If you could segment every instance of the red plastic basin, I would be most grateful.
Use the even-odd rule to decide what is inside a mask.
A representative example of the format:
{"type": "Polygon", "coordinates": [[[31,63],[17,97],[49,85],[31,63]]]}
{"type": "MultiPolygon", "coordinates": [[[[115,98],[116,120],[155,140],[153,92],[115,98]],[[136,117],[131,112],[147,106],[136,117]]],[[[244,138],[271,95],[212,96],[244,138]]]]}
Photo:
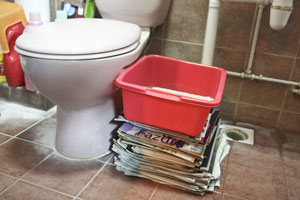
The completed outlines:
{"type": "Polygon", "coordinates": [[[212,107],[216,107],[220,105],[225,84],[226,76],[226,71],[221,68],[203,65],[156,55],[149,55],[143,57],[120,74],[115,81],[116,85],[122,88],[124,114],[126,119],[146,124],[192,136],[198,136],[201,132],[210,111],[212,107]],[[175,94],[168,92],[151,89],[154,87],[159,87],[192,94],[211,97],[213,100],[209,101],[180,94],[175,94]]]}

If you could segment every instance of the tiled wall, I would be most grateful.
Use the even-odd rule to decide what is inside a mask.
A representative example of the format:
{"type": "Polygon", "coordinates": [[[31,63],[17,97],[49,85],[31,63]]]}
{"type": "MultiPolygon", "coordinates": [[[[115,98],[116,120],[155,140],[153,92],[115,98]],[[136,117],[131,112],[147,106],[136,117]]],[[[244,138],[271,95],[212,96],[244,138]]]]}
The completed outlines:
{"type": "MultiPolygon", "coordinates": [[[[259,81],[254,81],[237,78],[228,75],[221,107],[223,118],[263,125],[294,131],[300,132],[300,97],[290,92],[290,87],[284,85],[259,81]]],[[[172,7],[166,22],[163,26],[156,28],[150,48],[149,53],[159,54],[184,60],[200,63],[202,55],[202,51],[208,7],[208,0],[173,0],[172,7]]],[[[294,0],[294,10],[285,29],[280,31],[272,30],[269,26],[269,21],[270,5],[264,9],[263,17],[252,69],[254,74],[260,74],[269,77],[295,81],[300,81],[300,45],[299,41],[300,37],[300,1],[294,0]]],[[[255,22],[258,11],[255,4],[245,3],[222,2],[220,10],[219,23],[216,46],[214,61],[213,65],[218,66],[231,71],[241,72],[246,69],[250,49],[251,39],[254,29],[255,22]]]]}
{"type": "MultiPolygon", "coordinates": [[[[234,77],[228,76],[222,103],[222,118],[246,122],[300,132],[300,97],[290,92],[290,87],[283,85],[272,83],[257,81],[246,80],[234,77]]],[[[166,22],[163,26],[157,27],[154,33],[151,45],[148,52],[167,56],[189,61],[200,63],[202,55],[202,51],[208,7],[208,0],[173,0],[171,9],[166,22]]],[[[264,11],[258,42],[253,65],[253,73],[276,78],[295,81],[300,81],[300,0],[294,0],[294,10],[285,29],[280,31],[272,30],[269,26],[269,16],[270,6],[267,6],[264,11]]],[[[256,4],[227,2],[222,2],[220,11],[218,33],[214,61],[213,65],[218,66],[231,71],[242,72],[246,68],[247,64],[253,31],[257,13],[256,4]]],[[[50,0],[51,8],[51,19],[55,19],[55,9],[61,9],[61,4],[62,0],[50,0]]]]}

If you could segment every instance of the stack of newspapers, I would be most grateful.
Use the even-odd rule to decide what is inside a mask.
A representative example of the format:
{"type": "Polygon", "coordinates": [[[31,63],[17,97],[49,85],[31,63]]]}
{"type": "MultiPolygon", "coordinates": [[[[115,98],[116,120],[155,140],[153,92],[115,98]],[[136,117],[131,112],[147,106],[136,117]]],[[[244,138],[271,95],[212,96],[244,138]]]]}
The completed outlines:
{"type": "Polygon", "coordinates": [[[221,174],[220,165],[222,161],[229,151],[230,147],[227,143],[223,133],[224,132],[219,119],[219,109],[216,108],[211,111],[201,134],[197,137],[193,137],[170,131],[127,120],[123,117],[119,117],[115,120],[124,122],[118,130],[118,136],[114,141],[112,149],[117,155],[114,160],[117,170],[122,171],[127,175],[145,178],[164,184],[203,195],[207,192],[212,192],[215,188],[220,186],[220,178],[221,174]]]}

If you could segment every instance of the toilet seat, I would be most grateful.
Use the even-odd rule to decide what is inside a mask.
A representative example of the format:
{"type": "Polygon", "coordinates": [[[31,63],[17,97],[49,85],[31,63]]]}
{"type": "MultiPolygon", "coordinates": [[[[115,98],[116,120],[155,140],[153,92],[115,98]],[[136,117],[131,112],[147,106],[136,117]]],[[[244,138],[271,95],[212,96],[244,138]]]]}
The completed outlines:
{"type": "Polygon", "coordinates": [[[46,24],[26,32],[17,39],[15,48],[17,52],[21,53],[26,56],[49,59],[57,59],[78,60],[104,58],[124,54],[132,51],[138,47],[141,34],[141,28],[134,24],[115,20],[99,19],[88,19],[72,19],[64,21],[46,24]],[[83,35],[88,32],[85,30],[89,30],[88,35],[83,35]]]}
{"type": "Polygon", "coordinates": [[[15,46],[15,50],[19,53],[23,55],[38,58],[48,59],[67,60],[78,60],[95,59],[99,59],[104,58],[121,55],[127,53],[128,53],[134,50],[138,47],[139,43],[140,42],[137,42],[132,45],[131,46],[120,49],[113,51],[101,53],[87,54],[81,54],[83,55],[77,54],[79,55],[69,54],[64,55],[58,54],[44,54],[35,52],[27,51],[23,49],[17,48],[19,47],[15,46]]]}

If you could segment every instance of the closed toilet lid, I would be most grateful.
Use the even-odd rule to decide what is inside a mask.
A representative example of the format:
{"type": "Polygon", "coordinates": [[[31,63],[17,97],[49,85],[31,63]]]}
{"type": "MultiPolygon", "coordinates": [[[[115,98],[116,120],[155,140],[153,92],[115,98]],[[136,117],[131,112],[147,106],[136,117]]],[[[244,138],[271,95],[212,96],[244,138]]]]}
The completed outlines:
{"type": "Polygon", "coordinates": [[[23,54],[26,51],[38,54],[59,55],[68,56],[94,54],[92,55],[101,54],[107,54],[111,56],[115,54],[125,53],[134,49],[137,45],[140,37],[141,31],[140,27],[134,24],[120,21],[103,19],[86,19],[71,19],[63,21],[49,23],[42,26],[31,29],[20,36],[16,42],[16,49],[21,49],[23,54]]]}

